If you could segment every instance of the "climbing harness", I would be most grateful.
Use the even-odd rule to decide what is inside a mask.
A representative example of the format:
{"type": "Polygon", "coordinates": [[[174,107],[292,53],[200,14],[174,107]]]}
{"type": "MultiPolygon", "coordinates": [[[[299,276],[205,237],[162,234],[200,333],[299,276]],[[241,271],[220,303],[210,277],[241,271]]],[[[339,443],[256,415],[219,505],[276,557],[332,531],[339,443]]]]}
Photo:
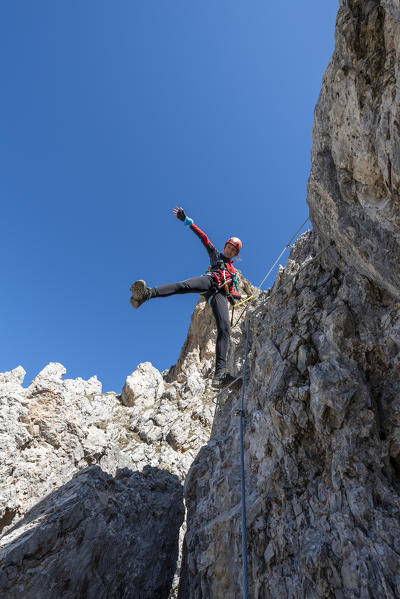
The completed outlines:
{"type": "Polygon", "coordinates": [[[254,294],[246,298],[238,303],[236,303],[229,289],[229,283],[233,282],[235,286],[237,291],[238,291],[237,281],[236,274],[231,275],[231,278],[226,280],[225,277],[225,271],[224,273],[224,279],[223,283],[218,286],[218,290],[225,288],[228,301],[231,303],[232,307],[231,325],[230,329],[234,328],[232,326],[234,315],[234,311],[235,307],[238,307],[249,301],[255,297],[254,294]]]}
{"type": "Polygon", "coordinates": [[[221,289],[225,287],[225,289],[228,295],[230,293],[229,288],[229,283],[233,282],[232,281],[232,276],[228,279],[226,279],[226,272],[224,269],[223,273],[223,277],[224,277],[223,281],[218,287],[218,289],[221,289]]]}
{"type": "Polygon", "coordinates": [[[217,283],[215,279],[214,279],[211,287],[209,291],[203,292],[207,299],[207,301],[211,306],[211,301],[216,294],[224,288],[225,290],[227,299],[231,302],[233,301],[231,295],[228,285],[232,280],[232,278],[226,280],[226,276],[224,271],[224,281],[220,284],[217,283]]]}
{"type": "MultiPolygon", "coordinates": [[[[235,304],[235,300],[229,287],[229,284],[233,282],[236,288],[237,291],[238,289],[236,275],[237,274],[231,274],[231,278],[227,279],[226,280],[226,275],[224,271],[224,281],[219,285],[218,286],[218,290],[225,289],[225,291],[227,299],[234,309],[235,304]]],[[[232,311],[232,316],[231,323],[232,325],[233,313],[233,309],[232,311]]]]}

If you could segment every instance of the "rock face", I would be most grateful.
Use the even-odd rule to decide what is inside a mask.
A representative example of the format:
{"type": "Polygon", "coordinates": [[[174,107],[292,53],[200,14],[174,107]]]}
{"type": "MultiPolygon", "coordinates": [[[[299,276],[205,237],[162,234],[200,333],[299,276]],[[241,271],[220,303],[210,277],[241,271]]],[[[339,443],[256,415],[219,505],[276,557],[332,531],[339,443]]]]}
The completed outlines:
{"type": "MultiPolygon", "coordinates": [[[[245,454],[249,596],[253,598],[394,598],[400,596],[400,318],[399,185],[400,181],[399,90],[400,6],[398,0],[341,0],[337,22],[335,51],[327,71],[316,110],[308,198],[314,232],[305,234],[297,243],[270,293],[258,298],[258,319],[252,322],[249,357],[250,373],[245,395],[245,454]]],[[[211,438],[196,458],[185,482],[188,527],[184,548],[184,562],[180,590],[180,599],[242,597],[241,500],[239,449],[239,420],[240,394],[234,391],[223,394],[216,412],[211,438]]]]}
{"type": "MultiPolygon", "coordinates": [[[[245,452],[249,581],[249,597],[396,597],[400,594],[399,561],[400,548],[399,443],[399,338],[400,314],[398,305],[361,274],[340,272],[327,252],[290,279],[317,252],[315,234],[307,233],[298,242],[276,287],[252,326],[250,358],[250,375],[246,389],[245,452]]],[[[217,409],[211,439],[200,452],[189,472],[185,485],[188,524],[180,598],[241,596],[241,553],[239,443],[239,422],[240,392],[225,393],[217,409]]]]}
{"type": "Polygon", "coordinates": [[[181,485],[176,475],[147,466],[142,473],[120,470],[115,478],[105,473],[97,466],[92,466],[73,476],[72,480],[43,499],[16,524],[0,542],[1,561],[0,572],[0,596],[13,599],[62,597],[66,599],[79,597],[104,598],[168,597],[178,556],[178,536],[184,513],[181,485]]]}
{"type": "Polygon", "coordinates": [[[183,519],[182,481],[199,448],[208,440],[215,408],[207,391],[200,396],[184,395],[179,383],[167,383],[150,363],[141,364],[127,380],[122,396],[125,406],[114,393],[101,394],[101,385],[95,376],[88,381],[63,379],[65,367],[51,362],[26,389],[22,385],[26,373],[21,367],[0,375],[0,469],[2,484],[0,488],[0,561],[3,566],[0,577],[0,596],[45,598],[86,596],[91,597],[168,597],[176,565],[180,525],[183,519]]]}
{"type": "Polygon", "coordinates": [[[399,246],[400,240],[400,111],[399,91],[400,79],[400,6],[397,0],[341,0],[336,29],[336,47],[323,81],[323,87],[316,109],[313,135],[312,166],[308,197],[314,229],[321,239],[334,239],[345,264],[367,277],[399,300],[400,296],[399,246]]]}

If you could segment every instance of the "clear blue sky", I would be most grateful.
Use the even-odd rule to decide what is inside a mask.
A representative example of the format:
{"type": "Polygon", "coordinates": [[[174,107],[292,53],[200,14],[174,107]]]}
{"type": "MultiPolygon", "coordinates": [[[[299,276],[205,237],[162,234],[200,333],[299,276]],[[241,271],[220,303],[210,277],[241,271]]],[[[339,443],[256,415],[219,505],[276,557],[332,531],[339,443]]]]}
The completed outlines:
{"type": "Polygon", "coordinates": [[[178,296],[150,302],[135,312],[129,304],[131,282],[141,277],[152,286],[203,274],[208,264],[207,255],[197,238],[170,213],[173,206],[180,204],[220,249],[231,234],[243,239],[241,270],[254,284],[259,284],[275,257],[308,214],[305,198],[309,172],[313,113],[323,74],[333,50],[337,0],[292,0],[282,3],[263,0],[219,0],[201,3],[197,0],[34,0],[2,0],[0,7],[1,89],[0,183],[1,203],[1,322],[0,372],[22,365],[27,372],[26,384],[51,360],[65,364],[68,378],[98,376],[105,390],[120,391],[127,376],[143,361],[151,361],[160,371],[175,363],[184,340],[197,296],[178,296]]]}

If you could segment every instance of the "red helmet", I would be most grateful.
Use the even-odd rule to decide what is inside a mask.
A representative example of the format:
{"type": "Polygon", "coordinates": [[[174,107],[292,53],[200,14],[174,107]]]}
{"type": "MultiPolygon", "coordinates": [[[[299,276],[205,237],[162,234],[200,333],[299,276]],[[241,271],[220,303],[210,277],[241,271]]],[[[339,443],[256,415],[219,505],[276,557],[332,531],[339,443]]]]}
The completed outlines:
{"type": "Polygon", "coordinates": [[[238,255],[240,251],[242,246],[242,243],[240,239],[236,237],[230,237],[226,242],[224,246],[225,247],[228,243],[232,245],[236,248],[237,252],[238,255]]]}

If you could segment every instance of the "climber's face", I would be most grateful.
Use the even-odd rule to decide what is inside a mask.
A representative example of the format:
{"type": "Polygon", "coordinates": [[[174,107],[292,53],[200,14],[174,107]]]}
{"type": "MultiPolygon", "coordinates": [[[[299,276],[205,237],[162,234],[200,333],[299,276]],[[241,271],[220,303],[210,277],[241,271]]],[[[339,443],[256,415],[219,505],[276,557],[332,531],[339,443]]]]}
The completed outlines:
{"type": "Polygon", "coordinates": [[[237,251],[235,247],[235,246],[230,243],[227,243],[224,248],[224,256],[230,259],[237,255],[237,251]]]}

